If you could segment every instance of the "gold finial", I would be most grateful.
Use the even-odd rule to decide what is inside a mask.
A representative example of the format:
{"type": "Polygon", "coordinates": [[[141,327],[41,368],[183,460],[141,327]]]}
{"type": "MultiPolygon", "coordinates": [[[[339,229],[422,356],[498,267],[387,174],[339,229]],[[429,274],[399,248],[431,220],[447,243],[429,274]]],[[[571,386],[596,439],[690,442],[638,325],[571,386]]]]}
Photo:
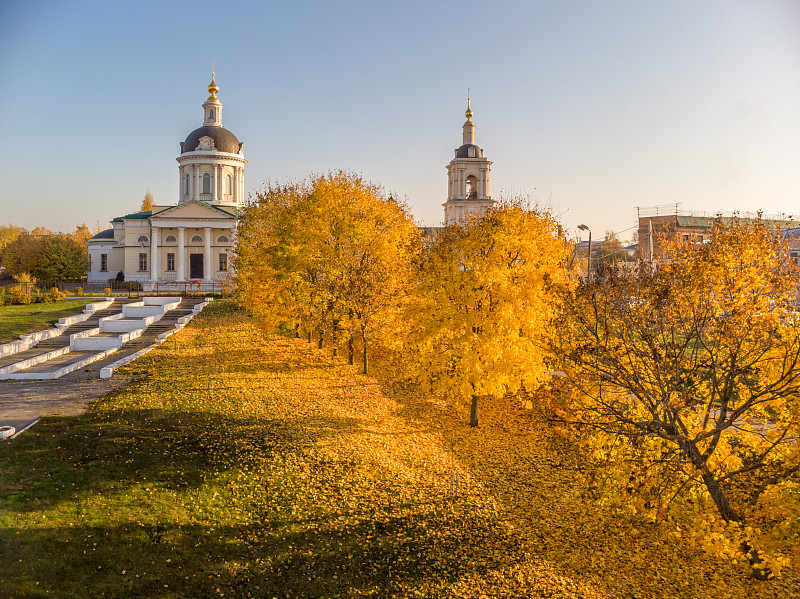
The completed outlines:
{"type": "Polygon", "coordinates": [[[219,90],[219,88],[215,82],[214,64],[212,60],[212,81],[208,88],[209,93],[211,94],[207,101],[214,101],[214,102],[218,101],[216,94],[219,90]]]}
{"type": "Polygon", "coordinates": [[[473,113],[470,106],[470,90],[468,87],[468,107],[465,113],[465,117],[466,116],[468,120],[471,120],[473,113]]]}

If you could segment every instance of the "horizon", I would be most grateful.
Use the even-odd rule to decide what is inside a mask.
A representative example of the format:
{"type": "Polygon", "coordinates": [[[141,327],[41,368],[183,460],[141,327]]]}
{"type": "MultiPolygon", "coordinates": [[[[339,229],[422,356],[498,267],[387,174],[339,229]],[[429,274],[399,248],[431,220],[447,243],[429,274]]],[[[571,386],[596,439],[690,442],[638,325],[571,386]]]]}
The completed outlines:
{"type": "Polygon", "coordinates": [[[341,169],[359,173],[399,197],[406,197],[417,223],[438,226],[447,192],[445,168],[460,140],[469,87],[478,143],[492,163],[492,197],[524,193],[547,205],[573,235],[579,222],[587,224],[598,240],[610,229],[625,241],[636,227],[636,208],[679,203],[685,210],[796,214],[800,207],[800,4],[772,2],[676,2],[666,6],[625,2],[600,7],[591,2],[545,3],[504,2],[490,8],[471,2],[376,7],[366,3],[235,6],[208,26],[214,3],[120,6],[96,2],[3,4],[0,8],[0,75],[6,86],[4,144],[0,145],[0,168],[4,174],[2,223],[67,231],[136,211],[149,188],[157,205],[176,204],[178,143],[199,125],[214,60],[224,126],[245,143],[245,190],[252,195],[268,181],[302,179],[310,173],[341,169]]]}

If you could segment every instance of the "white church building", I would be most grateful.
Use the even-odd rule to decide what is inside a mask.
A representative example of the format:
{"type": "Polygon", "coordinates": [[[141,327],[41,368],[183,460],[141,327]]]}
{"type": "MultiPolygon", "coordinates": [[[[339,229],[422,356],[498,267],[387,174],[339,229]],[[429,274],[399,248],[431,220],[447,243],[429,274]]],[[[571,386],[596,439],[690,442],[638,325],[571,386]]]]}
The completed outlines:
{"type": "MultiPolygon", "coordinates": [[[[204,116],[203,125],[190,133],[180,145],[181,151],[177,158],[179,186],[177,205],[154,205],[151,210],[112,218],[112,227],[99,233],[88,240],[89,267],[87,284],[106,284],[122,275],[125,282],[139,282],[145,291],[170,290],[171,285],[184,286],[188,284],[207,290],[226,279],[230,268],[237,222],[244,203],[244,144],[222,125],[222,105],[217,96],[219,90],[212,72],[212,81],[208,88],[210,95],[203,104],[204,116]]],[[[444,225],[465,224],[470,214],[483,215],[495,202],[490,195],[490,162],[475,143],[475,126],[469,96],[461,146],[455,149],[455,156],[447,166],[448,193],[444,208],[444,225]]],[[[435,235],[442,227],[423,227],[424,235],[435,235]]]]}
{"type": "Polygon", "coordinates": [[[181,144],[181,154],[177,157],[179,181],[178,204],[153,206],[152,210],[119,216],[111,221],[112,227],[88,239],[89,265],[88,282],[106,282],[122,273],[125,281],[139,281],[145,290],[168,288],[170,283],[187,283],[209,284],[222,281],[228,274],[238,214],[244,203],[244,170],[247,163],[243,155],[244,144],[222,125],[222,105],[217,96],[219,89],[212,74],[212,81],[208,88],[210,95],[203,104],[204,114],[203,125],[191,132],[181,144]]]}

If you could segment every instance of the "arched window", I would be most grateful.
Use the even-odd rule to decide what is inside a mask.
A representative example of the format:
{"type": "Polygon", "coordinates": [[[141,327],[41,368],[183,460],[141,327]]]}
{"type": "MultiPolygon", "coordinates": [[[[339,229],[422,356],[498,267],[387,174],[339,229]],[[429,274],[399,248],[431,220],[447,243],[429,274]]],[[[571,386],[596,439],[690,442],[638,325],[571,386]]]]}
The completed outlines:
{"type": "Polygon", "coordinates": [[[189,194],[189,183],[190,179],[189,174],[186,174],[185,177],[184,190],[184,194],[187,195],[189,194]]]}
{"type": "Polygon", "coordinates": [[[466,197],[469,199],[477,199],[477,181],[474,175],[471,175],[466,178],[466,197]]]}
{"type": "Polygon", "coordinates": [[[194,235],[191,239],[191,242],[194,243],[201,243],[204,241],[203,240],[202,236],[198,235],[194,235]]]}
{"type": "Polygon", "coordinates": [[[168,235],[165,240],[165,243],[175,243],[178,241],[177,240],[176,236],[172,235],[168,235]]]}
{"type": "Polygon", "coordinates": [[[226,194],[230,195],[231,193],[232,195],[232,178],[230,174],[226,175],[226,194]]]}
{"type": "Polygon", "coordinates": [[[209,116],[210,120],[214,120],[215,116],[215,111],[213,108],[209,110],[209,116]]]}
{"type": "Polygon", "coordinates": [[[118,240],[118,244],[120,245],[124,245],[125,243],[125,235],[121,236],[120,237],[118,240]]]}
{"type": "Polygon", "coordinates": [[[211,194],[211,175],[208,173],[203,173],[203,189],[202,194],[211,194]]]}
{"type": "Polygon", "coordinates": [[[229,239],[228,237],[224,235],[220,235],[217,240],[217,243],[229,243],[229,239]]]}
{"type": "Polygon", "coordinates": [[[137,239],[137,243],[147,243],[149,240],[147,236],[145,235],[140,235],[137,239]]]}

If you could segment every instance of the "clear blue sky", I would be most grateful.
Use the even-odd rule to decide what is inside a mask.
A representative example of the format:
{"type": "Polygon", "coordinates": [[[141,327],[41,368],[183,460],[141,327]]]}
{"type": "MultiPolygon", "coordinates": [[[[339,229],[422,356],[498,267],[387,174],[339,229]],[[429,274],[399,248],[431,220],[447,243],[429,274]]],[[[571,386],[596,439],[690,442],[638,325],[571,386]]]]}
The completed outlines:
{"type": "Polygon", "coordinates": [[[636,218],[635,207],[680,202],[688,209],[800,214],[800,2],[767,0],[681,1],[568,1],[244,2],[148,2],[0,0],[0,80],[2,87],[0,142],[0,223],[69,231],[82,222],[92,225],[137,209],[148,187],[159,204],[177,203],[179,142],[199,124],[214,59],[225,126],[245,142],[247,190],[256,191],[268,180],[284,180],[338,168],[353,170],[408,199],[418,222],[438,225],[446,195],[446,166],[460,142],[468,86],[471,90],[477,141],[492,162],[492,194],[527,192],[550,204],[570,231],[585,222],[599,238],[607,228],[628,236],[636,218]]]}

